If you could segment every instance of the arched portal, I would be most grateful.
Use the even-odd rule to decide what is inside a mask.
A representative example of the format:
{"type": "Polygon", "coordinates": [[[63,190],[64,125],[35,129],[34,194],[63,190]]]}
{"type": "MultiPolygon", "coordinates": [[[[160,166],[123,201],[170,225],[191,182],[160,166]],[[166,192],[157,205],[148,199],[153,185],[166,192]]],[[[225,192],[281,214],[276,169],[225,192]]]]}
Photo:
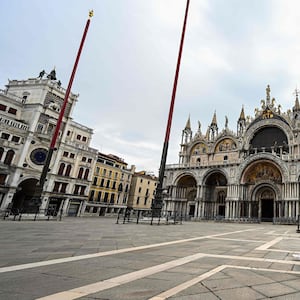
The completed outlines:
{"type": "Polygon", "coordinates": [[[203,217],[207,219],[212,219],[216,217],[225,217],[225,201],[227,194],[227,180],[224,174],[218,171],[215,171],[209,175],[206,179],[204,183],[204,199],[203,203],[204,207],[204,213],[203,217]]]}
{"type": "Polygon", "coordinates": [[[187,215],[191,217],[194,217],[195,213],[195,200],[197,193],[197,184],[195,178],[191,175],[185,175],[180,178],[179,179],[176,185],[176,200],[178,200],[175,204],[174,210],[178,212],[183,215],[187,215]]]}
{"type": "Polygon", "coordinates": [[[30,212],[35,213],[39,207],[40,206],[40,202],[33,199],[33,197],[38,180],[36,179],[30,178],[32,179],[27,179],[20,183],[15,194],[13,198],[12,205],[12,211],[15,212],[30,212]]]}
{"type": "Polygon", "coordinates": [[[282,185],[282,177],[280,168],[272,161],[268,160],[261,160],[253,162],[245,170],[241,180],[244,188],[243,195],[244,195],[243,208],[246,213],[245,216],[263,221],[273,221],[274,217],[279,217],[280,196],[282,185]]]}
{"type": "Polygon", "coordinates": [[[272,222],[274,217],[274,211],[276,196],[276,194],[272,187],[271,187],[267,184],[262,184],[253,194],[253,202],[258,204],[256,206],[256,211],[253,211],[254,214],[257,215],[260,220],[264,222],[272,222]]]}

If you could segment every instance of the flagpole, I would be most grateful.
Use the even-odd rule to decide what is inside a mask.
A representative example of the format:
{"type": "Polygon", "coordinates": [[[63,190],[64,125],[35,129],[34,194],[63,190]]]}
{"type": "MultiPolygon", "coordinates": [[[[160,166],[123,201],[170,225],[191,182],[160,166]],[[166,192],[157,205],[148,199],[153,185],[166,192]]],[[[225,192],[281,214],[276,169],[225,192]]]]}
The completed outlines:
{"type": "Polygon", "coordinates": [[[175,99],[176,95],[178,78],[179,74],[181,59],[184,42],[185,33],[188,14],[189,4],[190,0],[187,0],[186,5],[185,14],[180,44],[175,75],[171,100],[169,111],[168,119],[163,148],[161,160],[160,165],[158,183],[156,190],[155,196],[152,207],[152,215],[156,215],[160,216],[161,211],[163,204],[163,184],[165,168],[169,143],[170,132],[171,128],[175,99]]]}
{"type": "Polygon", "coordinates": [[[91,18],[93,15],[93,11],[91,10],[87,21],[81,41],[73,68],[69,81],[62,106],[60,112],[59,116],[52,139],[50,145],[45,163],[41,174],[40,179],[36,187],[35,196],[33,197],[38,198],[39,202],[42,200],[40,199],[49,169],[50,163],[54,152],[57,139],[59,135],[59,132],[65,112],[66,106],[67,105],[72,86],[75,75],[80,57],[86,37],[90,23],[91,18]]]}

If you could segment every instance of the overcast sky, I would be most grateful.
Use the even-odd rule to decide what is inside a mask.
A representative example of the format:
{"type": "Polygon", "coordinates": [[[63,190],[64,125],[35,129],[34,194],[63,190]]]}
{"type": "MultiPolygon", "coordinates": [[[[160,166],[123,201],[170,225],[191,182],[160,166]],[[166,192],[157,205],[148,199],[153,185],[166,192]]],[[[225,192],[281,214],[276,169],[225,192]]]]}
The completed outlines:
{"type": "MultiPolygon", "coordinates": [[[[36,77],[43,68],[49,73],[55,65],[57,78],[61,80],[63,87],[67,86],[87,18],[89,9],[95,9],[74,82],[72,92],[81,94],[74,112],[74,120],[95,130],[91,146],[106,154],[110,153],[120,156],[130,165],[135,164],[137,169],[157,172],[159,167],[175,71],[186,1],[182,0],[36,0],[2,0],[0,4],[1,35],[0,52],[0,84],[2,89],[9,79],[24,79],[36,77]]],[[[264,98],[267,84],[271,85],[271,94],[284,111],[294,106],[294,90],[300,83],[300,1],[294,0],[191,0],[174,112],[167,163],[177,163],[181,134],[190,113],[193,132],[197,131],[199,119],[205,132],[216,109],[219,131],[225,127],[225,116],[228,116],[230,129],[236,131],[236,123],[243,104],[247,115],[253,116],[254,110],[264,98]]]]}

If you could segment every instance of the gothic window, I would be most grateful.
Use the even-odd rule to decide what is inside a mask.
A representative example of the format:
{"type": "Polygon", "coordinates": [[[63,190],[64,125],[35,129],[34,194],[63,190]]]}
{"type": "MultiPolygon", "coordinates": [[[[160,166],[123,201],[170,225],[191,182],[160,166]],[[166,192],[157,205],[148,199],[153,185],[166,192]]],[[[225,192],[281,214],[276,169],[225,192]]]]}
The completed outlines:
{"type": "Polygon", "coordinates": [[[63,175],[64,170],[65,168],[65,164],[63,163],[61,163],[58,171],[58,175],[63,175]]]}
{"type": "Polygon", "coordinates": [[[66,169],[65,176],[70,176],[70,174],[72,166],[70,165],[68,165],[66,169]]]}
{"type": "Polygon", "coordinates": [[[78,178],[78,179],[82,179],[84,169],[82,167],[79,169],[78,178]]]}
{"type": "Polygon", "coordinates": [[[86,169],[84,175],[84,179],[86,179],[87,181],[89,173],[89,169],[86,169]]]}
{"type": "Polygon", "coordinates": [[[4,164],[9,165],[10,165],[13,159],[15,152],[13,150],[9,150],[6,155],[5,159],[4,160],[4,164]]]}

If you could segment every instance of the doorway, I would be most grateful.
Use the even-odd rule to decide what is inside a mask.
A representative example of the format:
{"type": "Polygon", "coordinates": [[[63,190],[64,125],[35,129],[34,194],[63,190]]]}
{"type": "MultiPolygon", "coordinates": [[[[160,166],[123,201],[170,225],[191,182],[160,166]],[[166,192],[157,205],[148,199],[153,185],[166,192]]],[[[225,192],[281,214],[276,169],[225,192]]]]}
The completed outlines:
{"type": "Polygon", "coordinates": [[[269,187],[264,187],[266,188],[261,189],[261,193],[259,194],[261,210],[261,221],[266,222],[271,222],[273,221],[274,213],[274,205],[275,195],[273,190],[269,187]]]}
{"type": "Polygon", "coordinates": [[[274,199],[261,199],[261,221],[266,222],[271,222],[273,221],[274,213],[274,199]]]}

